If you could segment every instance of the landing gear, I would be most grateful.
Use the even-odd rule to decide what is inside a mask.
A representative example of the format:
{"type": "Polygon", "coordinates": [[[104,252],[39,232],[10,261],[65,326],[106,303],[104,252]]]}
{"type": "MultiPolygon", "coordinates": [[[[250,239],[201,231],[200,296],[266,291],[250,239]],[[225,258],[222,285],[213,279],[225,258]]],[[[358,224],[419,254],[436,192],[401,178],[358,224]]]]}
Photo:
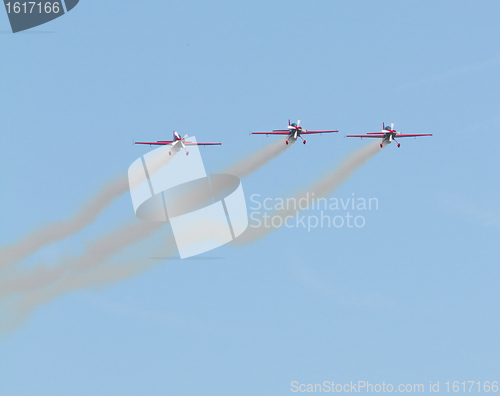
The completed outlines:
{"type": "Polygon", "coordinates": [[[383,143],[381,143],[380,146],[380,148],[383,148],[383,143]]]}
{"type": "Polygon", "coordinates": [[[186,156],[190,154],[188,153],[190,152],[186,151],[186,156]]]}
{"type": "Polygon", "coordinates": [[[303,144],[306,144],[306,140],[305,141],[304,139],[303,144]]]}
{"type": "Polygon", "coordinates": [[[170,156],[172,154],[170,150],[169,153],[170,156]]]}
{"type": "Polygon", "coordinates": [[[400,143],[395,140],[397,139],[393,139],[397,144],[398,149],[400,147],[400,143]]]}
{"type": "Polygon", "coordinates": [[[397,145],[398,149],[400,147],[400,143],[398,143],[397,145]]]}
{"type": "Polygon", "coordinates": [[[289,143],[288,139],[286,142],[286,145],[290,144],[289,143]]]}

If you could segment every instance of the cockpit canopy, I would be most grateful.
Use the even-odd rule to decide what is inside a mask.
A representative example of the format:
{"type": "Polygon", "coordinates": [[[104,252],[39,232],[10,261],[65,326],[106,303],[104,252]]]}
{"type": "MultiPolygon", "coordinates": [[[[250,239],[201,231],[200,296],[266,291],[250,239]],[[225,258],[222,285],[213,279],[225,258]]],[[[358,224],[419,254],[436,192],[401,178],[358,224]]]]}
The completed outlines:
{"type": "Polygon", "coordinates": [[[390,126],[386,126],[385,129],[387,131],[391,131],[391,127],[390,126]]]}
{"type": "Polygon", "coordinates": [[[296,127],[297,127],[297,124],[296,123],[292,123],[291,126],[296,127]]]}

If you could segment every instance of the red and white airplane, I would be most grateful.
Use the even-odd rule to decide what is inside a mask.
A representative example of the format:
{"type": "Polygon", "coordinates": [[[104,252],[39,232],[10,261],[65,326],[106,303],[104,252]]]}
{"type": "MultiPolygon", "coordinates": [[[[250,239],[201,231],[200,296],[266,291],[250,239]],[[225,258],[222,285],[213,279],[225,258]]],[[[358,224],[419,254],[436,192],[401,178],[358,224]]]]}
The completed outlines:
{"type": "Polygon", "coordinates": [[[169,155],[173,154],[171,150],[177,148],[177,152],[181,147],[186,151],[186,155],[190,154],[189,153],[184,146],[195,145],[201,146],[216,145],[221,145],[221,143],[195,143],[184,140],[188,137],[188,133],[184,137],[180,137],[179,133],[175,131],[173,133],[173,140],[171,141],[144,142],[135,142],[135,144],[161,145],[171,145],[172,147],[170,151],[169,150],[169,155]]]}
{"type": "Polygon", "coordinates": [[[346,137],[374,138],[382,138],[382,142],[380,144],[381,149],[384,143],[390,144],[393,140],[397,143],[397,147],[400,147],[400,143],[395,139],[397,135],[398,138],[403,137],[415,137],[428,136],[432,136],[432,134],[404,134],[395,130],[392,122],[390,128],[388,125],[386,128],[383,122],[383,130],[380,132],[369,132],[365,135],[347,135],[346,137]]]}
{"type": "Polygon", "coordinates": [[[300,119],[295,123],[290,123],[290,119],[287,129],[279,130],[274,130],[271,132],[252,132],[252,134],[281,135],[288,135],[288,139],[285,141],[288,146],[290,139],[296,140],[299,136],[303,140],[304,145],[307,141],[300,135],[305,134],[317,134],[338,132],[338,130],[316,131],[308,131],[300,127],[300,119]]]}

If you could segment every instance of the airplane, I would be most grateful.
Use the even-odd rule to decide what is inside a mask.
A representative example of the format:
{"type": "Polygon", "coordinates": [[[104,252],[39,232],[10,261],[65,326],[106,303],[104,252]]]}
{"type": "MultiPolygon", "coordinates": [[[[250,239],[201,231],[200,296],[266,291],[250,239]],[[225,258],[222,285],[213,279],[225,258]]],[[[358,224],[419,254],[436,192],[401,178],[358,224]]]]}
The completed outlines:
{"type": "Polygon", "coordinates": [[[391,126],[385,127],[385,123],[383,123],[383,128],[381,132],[368,132],[367,135],[347,135],[346,137],[374,138],[382,138],[382,142],[380,144],[381,149],[386,141],[389,144],[394,140],[397,144],[398,149],[400,147],[400,143],[395,139],[396,135],[398,138],[403,137],[415,137],[428,136],[432,136],[432,134],[402,134],[402,132],[399,132],[394,129],[394,123],[391,123],[391,126]]]}
{"type": "Polygon", "coordinates": [[[308,131],[300,127],[300,119],[295,123],[290,123],[290,119],[288,122],[288,126],[287,129],[279,130],[274,130],[271,132],[252,132],[252,134],[281,135],[288,135],[288,139],[285,141],[288,146],[290,138],[296,140],[299,136],[303,141],[305,145],[306,141],[300,134],[317,134],[338,132],[338,130],[318,131],[308,131]]]}
{"type": "Polygon", "coordinates": [[[176,148],[180,149],[181,146],[186,152],[187,156],[189,153],[184,146],[189,145],[196,145],[200,146],[217,145],[221,145],[221,143],[200,143],[186,142],[185,140],[189,135],[187,134],[181,138],[177,131],[173,131],[173,140],[171,141],[144,142],[133,142],[136,144],[162,145],[171,145],[172,147],[170,151],[169,150],[169,155],[173,154],[172,153],[172,149],[176,148]]]}

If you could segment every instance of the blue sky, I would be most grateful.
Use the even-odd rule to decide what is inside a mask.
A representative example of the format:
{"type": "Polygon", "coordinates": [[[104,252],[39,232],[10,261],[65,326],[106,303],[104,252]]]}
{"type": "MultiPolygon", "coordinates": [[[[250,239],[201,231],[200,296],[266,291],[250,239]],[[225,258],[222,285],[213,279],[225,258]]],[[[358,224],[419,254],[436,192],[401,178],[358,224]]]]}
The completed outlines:
{"type": "MultiPolygon", "coordinates": [[[[106,184],[125,174],[130,164],[151,148],[131,145],[134,140],[169,140],[174,129],[207,141],[222,141],[222,147],[200,148],[207,172],[216,172],[274,141],[275,137],[249,136],[249,131],[278,129],[299,117],[305,129],[340,129],[338,134],[309,137],[306,146],[298,143],[242,182],[247,200],[253,194],[274,198],[287,197],[315,182],[367,142],[342,136],[379,131],[384,121],[407,133],[434,133],[431,138],[401,140],[401,149],[393,144],[382,150],[336,191],[334,197],[377,197],[380,209],[364,213],[366,224],[364,228],[283,228],[248,246],[225,245],[194,260],[150,259],[172,235],[169,228],[115,256],[112,261],[141,260],[156,263],[149,271],[116,283],[65,294],[37,308],[24,324],[0,339],[0,395],[45,395],[290,394],[290,382],[308,383],[364,381],[375,383],[424,383],[454,381],[498,381],[499,339],[498,241],[500,221],[498,175],[500,68],[498,2],[428,1],[335,1],[177,2],[105,2],[82,0],[69,14],[24,33],[11,34],[6,13],[0,13],[1,72],[0,157],[1,246],[13,244],[43,225],[71,217],[106,184]]],[[[88,228],[70,238],[47,247],[17,264],[21,268],[52,266],[84,251],[86,245],[116,228],[136,221],[129,195],[123,195],[88,228]]]]}

